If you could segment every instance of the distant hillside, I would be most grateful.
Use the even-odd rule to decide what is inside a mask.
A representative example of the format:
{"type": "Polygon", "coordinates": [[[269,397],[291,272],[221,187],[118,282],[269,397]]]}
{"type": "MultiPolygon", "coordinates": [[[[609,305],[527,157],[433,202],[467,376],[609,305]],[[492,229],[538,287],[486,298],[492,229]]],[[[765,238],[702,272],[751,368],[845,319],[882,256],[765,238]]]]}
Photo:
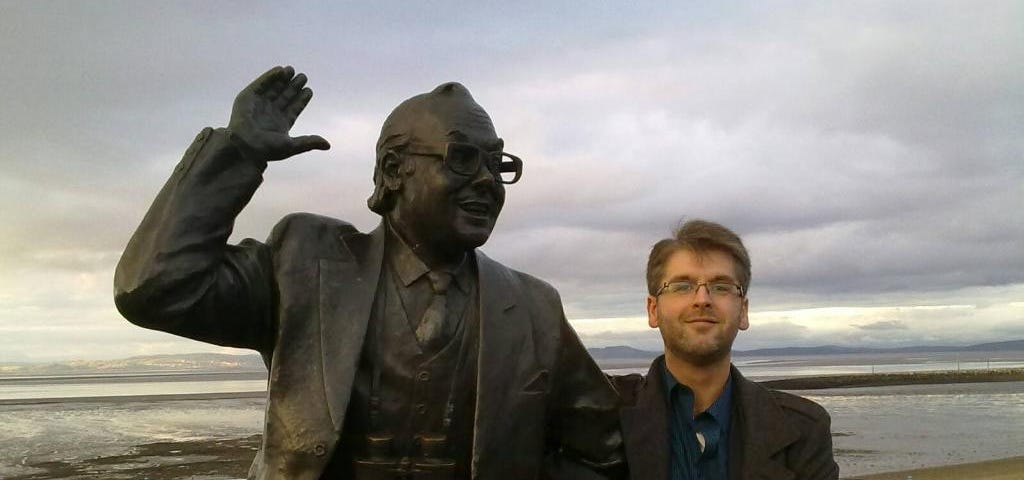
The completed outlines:
{"type": "Polygon", "coordinates": [[[79,360],[51,363],[21,363],[0,365],[0,375],[89,375],[122,373],[193,372],[264,371],[265,367],[260,356],[255,354],[243,355],[233,355],[209,353],[194,353],[192,354],[176,354],[141,356],[112,360],[79,360]]]}
{"type": "MultiPolygon", "coordinates": [[[[810,355],[865,354],[923,353],[989,352],[1010,351],[1024,351],[1024,339],[1011,341],[995,342],[963,346],[916,346],[892,348],[847,347],[832,345],[809,347],[788,347],[760,349],[741,351],[737,350],[733,351],[733,356],[787,356],[810,355]]],[[[596,361],[613,360],[651,360],[662,352],[639,350],[625,345],[587,349],[596,361]]]]}
{"type": "MultiPolygon", "coordinates": [[[[191,372],[199,373],[234,372],[262,372],[266,370],[261,358],[258,354],[236,355],[205,353],[140,356],[114,360],[73,361],[49,363],[18,363],[0,364],[0,376],[43,375],[93,375],[131,373],[191,372]]],[[[735,356],[784,356],[858,354],[931,353],[1024,351],[1024,339],[962,346],[917,346],[897,348],[865,348],[833,346],[771,348],[732,352],[735,356]]],[[[661,351],[647,351],[625,346],[613,346],[588,349],[593,358],[603,366],[643,364],[660,355],[661,351]]]]}
{"type": "Polygon", "coordinates": [[[890,348],[846,347],[831,345],[812,347],[790,347],[761,349],[733,352],[734,356],[778,356],[856,354],[933,353],[982,352],[1017,351],[1024,351],[1024,340],[1015,340],[1013,341],[994,342],[963,346],[917,346],[890,348]]]}
{"type": "Polygon", "coordinates": [[[595,360],[607,360],[612,359],[616,360],[637,359],[643,359],[650,360],[661,354],[661,352],[647,351],[641,350],[626,346],[613,346],[609,347],[605,347],[588,349],[588,351],[595,360]]]}

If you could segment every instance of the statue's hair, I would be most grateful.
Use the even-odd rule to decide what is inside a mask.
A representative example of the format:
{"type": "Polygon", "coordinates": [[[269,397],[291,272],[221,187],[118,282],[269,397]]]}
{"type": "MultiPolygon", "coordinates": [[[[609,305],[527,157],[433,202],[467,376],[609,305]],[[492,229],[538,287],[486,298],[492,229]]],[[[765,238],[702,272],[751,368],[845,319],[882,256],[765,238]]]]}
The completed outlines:
{"type": "Polygon", "coordinates": [[[689,250],[699,255],[712,251],[720,251],[729,255],[733,258],[736,268],[736,279],[742,287],[744,296],[747,293],[751,278],[751,263],[749,255],[740,237],[733,231],[717,223],[698,219],[688,221],[675,230],[673,237],[660,240],[653,246],[648,259],[646,277],[649,294],[654,295],[661,286],[660,283],[665,273],[665,265],[671,255],[678,251],[689,250]]]}
{"type": "MultiPolygon", "coordinates": [[[[469,119],[491,123],[490,118],[480,105],[476,103],[467,88],[457,82],[447,82],[426,93],[414,96],[402,102],[389,114],[382,127],[376,147],[376,161],[373,176],[374,190],[367,202],[369,209],[383,216],[393,207],[397,189],[385,186],[382,169],[382,162],[387,155],[392,152],[400,155],[403,148],[416,139],[418,129],[436,128],[440,123],[469,119]]],[[[402,162],[403,167],[410,162],[402,162]]]]}

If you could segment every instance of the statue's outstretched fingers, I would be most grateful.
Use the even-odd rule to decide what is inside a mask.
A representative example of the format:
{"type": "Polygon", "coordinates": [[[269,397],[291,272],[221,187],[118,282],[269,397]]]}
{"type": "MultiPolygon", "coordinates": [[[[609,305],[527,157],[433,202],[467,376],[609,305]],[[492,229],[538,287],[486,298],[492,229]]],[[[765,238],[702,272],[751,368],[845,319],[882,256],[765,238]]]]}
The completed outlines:
{"type": "Polygon", "coordinates": [[[307,88],[303,88],[301,92],[295,97],[287,107],[286,112],[290,124],[294,124],[295,121],[311,100],[313,93],[311,89],[307,88]]]}
{"type": "Polygon", "coordinates": [[[302,90],[308,80],[305,74],[300,73],[290,80],[290,81],[280,96],[275,101],[275,106],[280,109],[284,110],[288,109],[289,105],[302,90]]]}
{"type": "Polygon", "coordinates": [[[283,67],[279,66],[275,66],[268,70],[262,74],[252,82],[251,82],[249,86],[255,93],[260,94],[265,92],[279,75],[283,72],[283,67]]]}
{"type": "Polygon", "coordinates": [[[306,136],[293,137],[294,147],[292,156],[312,150],[330,150],[330,145],[328,141],[319,135],[306,135],[306,136]]]}

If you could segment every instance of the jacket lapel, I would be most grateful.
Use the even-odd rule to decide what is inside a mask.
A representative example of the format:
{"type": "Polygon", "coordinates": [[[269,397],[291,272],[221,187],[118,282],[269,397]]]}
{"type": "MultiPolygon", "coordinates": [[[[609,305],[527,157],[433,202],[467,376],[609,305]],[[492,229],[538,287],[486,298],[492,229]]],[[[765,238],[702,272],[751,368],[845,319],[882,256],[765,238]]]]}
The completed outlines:
{"type": "Polygon", "coordinates": [[[782,459],[777,458],[776,454],[799,438],[799,433],[784,421],[786,415],[767,389],[744,378],[735,367],[732,367],[733,384],[735,389],[733,400],[735,417],[730,427],[730,480],[779,479],[795,479],[795,474],[786,467],[782,459]]]}
{"type": "Polygon", "coordinates": [[[665,388],[662,370],[663,356],[653,362],[638,395],[635,405],[622,408],[620,414],[630,478],[637,480],[659,480],[668,479],[669,445],[668,427],[670,420],[665,401],[665,388]]]}
{"type": "Polygon", "coordinates": [[[501,476],[500,465],[509,450],[515,451],[517,445],[505,445],[504,440],[515,438],[518,395],[529,379],[525,376],[538,373],[532,334],[532,326],[527,309],[522,304],[523,288],[510,270],[476,251],[479,294],[479,353],[477,361],[477,394],[475,410],[472,464],[473,478],[486,478],[490,475],[501,476]],[[482,465],[481,458],[490,463],[482,465]]]}
{"type": "Polygon", "coordinates": [[[369,319],[373,306],[382,265],[385,230],[383,224],[369,234],[355,233],[343,236],[339,241],[342,259],[320,259],[319,298],[319,322],[321,329],[322,372],[330,415],[336,431],[341,431],[361,353],[369,319]]]}

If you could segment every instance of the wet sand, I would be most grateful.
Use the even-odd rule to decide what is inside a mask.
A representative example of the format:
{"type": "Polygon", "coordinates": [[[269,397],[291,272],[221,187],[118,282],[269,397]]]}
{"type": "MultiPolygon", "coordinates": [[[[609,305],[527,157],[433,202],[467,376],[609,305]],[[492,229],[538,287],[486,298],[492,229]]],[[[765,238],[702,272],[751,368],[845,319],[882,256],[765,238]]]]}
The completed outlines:
{"type": "MultiPolygon", "coordinates": [[[[206,480],[244,479],[261,440],[259,434],[246,437],[143,443],[116,453],[96,453],[77,458],[62,460],[26,457],[14,469],[0,476],[4,480],[76,479],[85,480],[99,479],[206,480]]],[[[844,475],[843,478],[866,480],[906,480],[909,475],[915,480],[977,479],[986,480],[1024,480],[1024,456],[998,460],[866,475],[854,477],[844,475]]],[[[922,373],[909,374],[885,374],[884,385],[915,385],[921,383],[922,373]]],[[[863,386],[863,375],[838,375],[827,377],[829,385],[863,386]]],[[[1006,370],[995,374],[971,375],[972,382],[992,382],[1005,381],[1006,370]]],[[[942,383],[942,379],[950,380],[952,372],[943,372],[938,375],[923,375],[929,379],[926,383],[942,383]]],[[[255,392],[209,396],[224,398],[255,396],[255,392]]],[[[132,402],[140,400],[136,396],[116,399],[106,398],[107,402],[132,402]]],[[[798,386],[813,389],[812,382],[804,382],[798,386]]],[[[146,398],[147,401],[165,400],[162,398],[146,398]]],[[[209,395],[193,396],[199,400],[209,395]]],[[[31,408],[28,404],[17,408],[31,408]]],[[[1024,373],[1018,369],[1014,375],[1024,373]]]]}
{"type": "MultiPolygon", "coordinates": [[[[224,440],[150,443],[138,446],[133,453],[113,456],[88,459],[76,462],[51,462],[24,465],[27,473],[6,477],[10,480],[71,479],[78,480],[111,479],[185,480],[190,479],[217,480],[241,479],[245,477],[260,440],[258,435],[245,438],[224,440]]],[[[845,478],[860,480],[905,480],[910,477],[916,480],[1019,480],[1024,478],[1024,456],[1005,459],[957,465],[918,469],[845,478]]]]}
{"type": "Polygon", "coordinates": [[[187,479],[220,480],[245,478],[260,441],[260,435],[243,438],[222,440],[149,443],[137,446],[131,453],[72,461],[56,461],[22,464],[26,473],[13,475],[3,480],[72,479],[76,480],[111,479],[183,480],[187,479]]]}
{"type": "Polygon", "coordinates": [[[860,480],[905,480],[909,478],[916,480],[961,480],[965,479],[978,480],[1019,480],[1024,479],[1024,457],[1014,457],[1012,458],[957,465],[909,470],[895,472],[875,474],[849,478],[860,480]]]}

